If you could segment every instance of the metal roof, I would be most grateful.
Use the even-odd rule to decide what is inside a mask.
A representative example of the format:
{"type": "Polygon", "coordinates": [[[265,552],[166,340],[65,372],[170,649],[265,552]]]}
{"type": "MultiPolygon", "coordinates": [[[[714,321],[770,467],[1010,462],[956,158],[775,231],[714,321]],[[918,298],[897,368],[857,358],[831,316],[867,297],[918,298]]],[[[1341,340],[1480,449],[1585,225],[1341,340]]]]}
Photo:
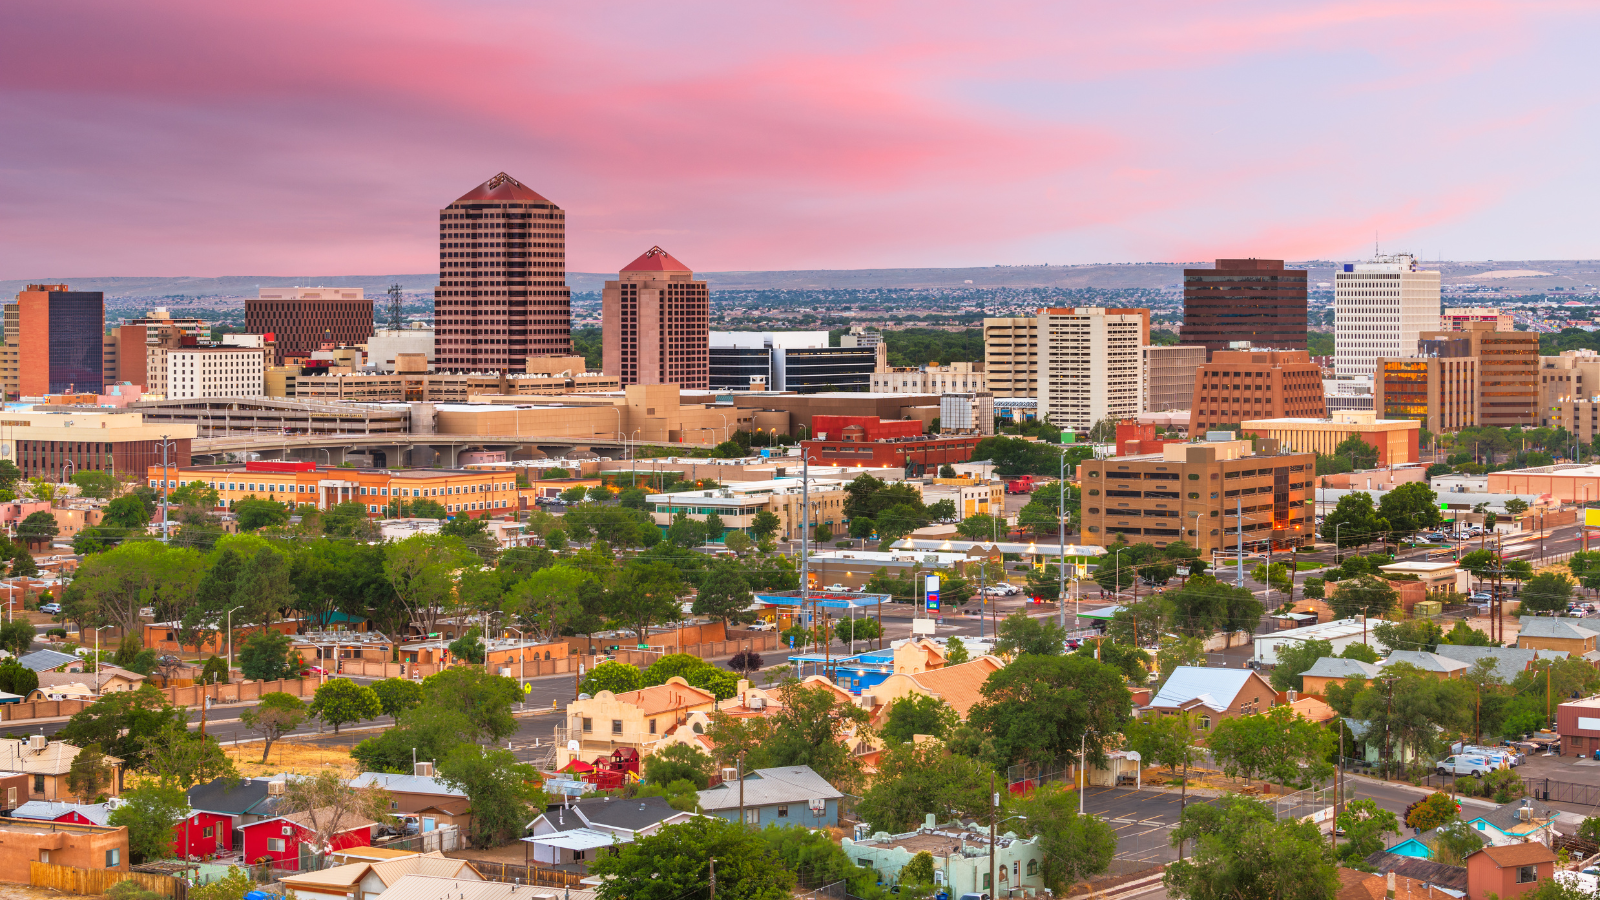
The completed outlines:
{"type": "MultiPolygon", "coordinates": [[[[743,804],[747,807],[780,804],[806,803],[815,800],[839,800],[843,795],[807,765],[777,768],[760,769],[747,773],[743,782],[743,804]]],[[[733,781],[699,793],[701,807],[706,810],[737,808],[740,804],[740,782],[733,781]]]]}
{"type": "Polygon", "coordinates": [[[521,838],[523,842],[550,846],[569,850],[580,851],[594,849],[633,842],[631,836],[610,834],[587,828],[568,830],[521,838]]]}
{"type": "Polygon", "coordinates": [[[1235,697],[1253,672],[1249,669],[1233,669],[1180,666],[1175,668],[1156,696],[1151,702],[1151,706],[1178,706],[1193,700],[1199,700],[1209,707],[1220,711],[1228,708],[1231,700],[1235,697]]]}

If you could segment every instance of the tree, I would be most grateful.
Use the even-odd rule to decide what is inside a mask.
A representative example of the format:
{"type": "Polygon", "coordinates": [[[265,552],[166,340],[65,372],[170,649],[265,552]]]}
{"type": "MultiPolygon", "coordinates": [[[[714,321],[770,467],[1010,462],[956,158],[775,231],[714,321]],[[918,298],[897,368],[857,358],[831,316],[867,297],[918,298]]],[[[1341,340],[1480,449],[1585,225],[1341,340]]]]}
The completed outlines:
{"type": "Polygon", "coordinates": [[[869,618],[840,618],[834,625],[834,634],[840,642],[847,645],[855,641],[868,641],[878,639],[882,634],[882,630],[877,620],[869,618]]]}
{"type": "Polygon", "coordinates": [[[957,533],[967,540],[982,541],[992,541],[1007,534],[1010,526],[995,517],[985,514],[977,514],[965,517],[956,527],[957,533]]]}
{"type": "Polygon", "coordinates": [[[306,841],[314,853],[326,853],[334,837],[368,822],[382,822],[390,815],[389,792],[374,786],[355,787],[347,783],[342,772],[335,769],[321,769],[314,775],[288,781],[273,812],[279,816],[294,816],[306,833],[306,841]]]}
{"type": "Polygon", "coordinates": [[[887,747],[881,755],[878,772],[857,807],[857,813],[871,825],[873,831],[900,833],[914,829],[932,812],[942,822],[951,818],[974,819],[986,816],[991,812],[989,789],[992,772],[976,759],[949,753],[939,741],[917,744],[903,743],[887,747]]]}
{"type": "Polygon", "coordinates": [[[946,645],[946,658],[945,663],[947,667],[961,664],[969,661],[970,657],[967,649],[959,637],[952,635],[947,638],[946,645]]]}
{"type": "Polygon", "coordinates": [[[1185,635],[1174,634],[1162,637],[1156,657],[1156,664],[1161,680],[1156,687],[1157,691],[1175,669],[1181,666],[1205,666],[1206,658],[1203,642],[1198,638],[1185,635]]]}
{"type": "MultiPolygon", "coordinates": [[[[245,871],[235,866],[229,866],[227,874],[219,879],[189,888],[185,894],[191,900],[243,900],[246,894],[257,889],[257,882],[245,871]]],[[[126,898],[112,897],[112,900],[158,900],[162,895],[152,893],[151,897],[134,897],[126,898]]]]}
{"type": "Polygon", "coordinates": [[[17,525],[16,530],[17,537],[24,543],[30,545],[44,544],[53,541],[59,533],[59,527],[55,516],[50,512],[41,510],[30,514],[17,525]]]}
{"type": "Polygon", "coordinates": [[[481,849],[500,845],[523,833],[526,823],[544,809],[546,801],[541,778],[533,766],[520,762],[510,750],[499,748],[484,748],[477,745],[462,745],[455,748],[439,765],[439,779],[447,785],[464,792],[474,812],[468,838],[474,848],[481,849]]]}
{"type": "Polygon", "coordinates": [[[1151,659],[1149,654],[1140,648],[1102,638],[1091,642],[1085,641],[1074,651],[1074,655],[1096,659],[1116,669],[1133,684],[1143,684],[1147,677],[1151,666],[1151,659]]]}
{"type": "Polygon", "coordinates": [[[777,712],[769,718],[771,730],[763,745],[774,766],[808,765],[822,777],[836,786],[852,786],[860,774],[860,762],[845,741],[868,721],[868,713],[824,686],[810,687],[790,678],[779,689],[779,702],[777,712]]]}
{"type": "MultiPolygon", "coordinates": [[[[988,677],[980,690],[984,698],[968,711],[968,723],[987,739],[992,763],[998,767],[1020,762],[1040,763],[1066,756],[1078,756],[1083,736],[1091,730],[1098,735],[1118,734],[1131,715],[1131,695],[1119,670],[1082,656],[1046,656],[1028,653],[988,677]]],[[[1106,756],[1100,741],[1087,742],[1088,761],[1102,764],[1106,756]]]]}
{"type": "Polygon", "coordinates": [[[302,664],[297,653],[291,655],[292,639],[278,631],[264,628],[253,633],[246,638],[239,652],[239,666],[244,677],[251,680],[270,681],[292,677],[301,671],[302,664]]]}
{"type": "Polygon", "coordinates": [[[637,690],[645,686],[643,676],[640,670],[632,665],[614,661],[607,661],[594,666],[585,677],[579,687],[579,691],[592,697],[603,691],[609,691],[616,694],[637,690]]]}
{"type": "Polygon", "coordinates": [[[455,574],[478,560],[458,537],[417,534],[386,546],[383,571],[395,595],[411,621],[425,633],[436,632],[438,620],[455,587],[455,574]]]}
{"type": "Polygon", "coordinates": [[[121,625],[124,634],[141,631],[140,609],[153,606],[163,620],[177,619],[194,601],[195,588],[205,559],[193,549],[170,547],[157,541],[131,541],[85,558],[62,600],[71,621],[121,625]]]}
{"type": "Polygon", "coordinates": [[[1314,822],[1276,818],[1271,808],[1260,802],[1234,795],[1226,795],[1211,804],[1193,804],[1184,809],[1179,826],[1170,834],[1173,846],[1192,841],[1195,850],[1188,859],[1169,864],[1163,880],[1169,895],[1196,900],[1332,900],[1339,883],[1332,852],[1314,822]]]}
{"type": "Polygon", "coordinates": [[[382,714],[382,705],[376,693],[369,687],[363,686],[344,678],[331,678],[318,687],[307,711],[312,716],[333,725],[337,735],[341,725],[373,719],[382,714]]]}
{"type": "Polygon", "coordinates": [[[1021,833],[1037,839],[1044,856],[1042,878],[1055,896],[1066,896],[1069,889],[1078,883],[1105,872],[1116,854],[1117,834],[1113,827],[1094,815],[1079,815],[1077,794],[1059,782],[1045,785],[1015,804],[1015,811],[1027,817],[1020,822],[1021,833]]]}
{"type": "Polygon", "coordinates": [[[67,777],[67,790],[82,803],[97,803],[113,782],[112,769],[100,747],[94,743],[82,748],[72,761],[67,777]]]}
{"type": "Polygon", "coordinates": [[[657,623],[676,620],[681,615],[679,599],[685,589],[677,568],[665,563],[655,562],[646,563],[632,562],[621,570],[612,589],[608,593],[607,614],[627,624],[642,644],[646,640],[649,628],[657,623]]]}
{"type": "Polygon", "coordinates": [[[1213,728],[1208,740],[1212,755],[1229,777],[1243,776],[1247,782],[1258,776],[1283,784],[1299,784],[1309,780],[1327,779],[1334,770],[1329,762],[1336,739],[1334,733],[1311,721],[1300,717],[1286,706],[1276,706],[1264,712],[1223,719],[1213,728]]]}
{"type": "Polygon", "coordinates": [[[213,655],[207,659],[202,667],[199,680],[201,684],[211,684],[228,683],[231,679],[231,670],[227,661],[215,655],[213,655]]]}
{"type": "Polygon", "coordinates": [[[722,620],[724,625],[749,623],[755,619],[755,613],[749,609],[753,602],[753,596],[740,564],[730,560],[724,560],[713,565],[701,583],[696,597],[691,608],[694,614],[703,615],[722,620]]]}
{"type": "Polygon", "coordinates": [[[1342,618],[1353,618],[1359,615],[1369,618],[1379,618],[1386,615],[1399,604],[1398,592],[1384,579],[1369,575],[1362,575],[1354,578],[1341,580],[1327,601],[1335,616],[1342,618]]]}
{"type": "Polygon", "coordinates": [[[1000,622],[996,628],[998,639],[994,646],[994,652],[1008,656],[1016,654],[1039,655],[1061,655],[1064,651],[1065,634],[1061,628],[1048,620],[1032,618],[1020,609],[1000,622]]]}
{"type": "Polygon", "coordinates": [[[71,479],[72,483],[77,487],[81,496],[98,499],[104,499],[114,494],[120,485],[116,478],[109,472],[91,469],[75,472],[71,479]]]}
{"type": "Polygon", "coordinates": [[[1518,497],[1513,497],[1504,502],[1504,507],[1507,513],[1514,518],[1520,517],[1528,510],[1529,506],[1527,502],[1518,497]]]}
{"type": "Polygon", "coordinates": [[[422,687],[418,682],[401,678],[389,678],[372,683],[371,688],[379,699],[383,715],[398,717],[401,713],[419,706],[424,702],[424,693],[422,687]]]}
{"type": "Polygon", "coordinates": [[[170,857],[173,853],[174,828],[189,815],[189,805],[184,789],[173,783],[163,780],[148,783],[120,795],[122,802],[108,816],[109,825],[127,827],[130,853],[134,860],[141,862],[170,857]]]}
{"type": "Polygon", "coordinates": [[[1301,675],[1315,664],[1318,659],[1335,656],[1330,641],[1313,639],[1285,645],[1279,648],[1277,665],[1270,672],[1270,680],[1275,690],[1282,691],[1303,691],[1301,675]]]}
{"type": "Polygon", "coordinates": [[[1336,542],[1340,549],[1364,545],[1382,537],[1388,530],[1388,524],[1378,516],[1370,494],[1358,491],[1341,497],[1334,510],[1325,516],[1321,528],[1321,538],[1330,543],[1336,542]]]}
{"type": "Polygon", "coordinates": [[[1332,456],[1347,458],[1354,468],[1360,470],[1376,468],[1379,452],[1377,448],[1367,443],[1358,435],[1353,434],[1335,446],[1332,456]]]}
{"type": "Polygon", "coordinates": [[[125,760],[129,766],[139,766],[142,752],[147,741],[172,729],[186,730],[187,718],[183,710],[174,707],[163,693],[147,682],[135,691],[110,693],[76,713],[57,734],[61,740],[81,747],[97,743],[106,754],[125,760]]]}
{"type": "Polygon", "coordinates": [[[728,666],[731,671],[747,674],[758,671],[763,667],[763,661],[761,655],[753,651],[745,650],[736,654],[730,659],[728,666]]]}
{"type": "Polygon", "coordinates": [[[231,508],[235,514],[238,527],[243,531],[255,531],[262,528],[280,526],[287,523],[292,513],[292,507],[272,500],[258,498],[252,495],[234,502],[231,508]]]}
{"type": "Polygon", "coordinates": [[[752,518],[751,531],[758,539],[763,540],[772,538],[781,526],[781,521],[777,516],[767,509],[762,509],[752,518]]]}
{"type": "Polygon", "coordinates": [[[740,531],[729,531],[724,538],[725,547],[739,556],[746,554],[754,545],[750,538],[744,533],[740,531]]]}
{"type": "Polygon", "coordinates": [[[475,624],[469,628],[458,637],[447,645],[447,650],[453,658],[475,665],[482,665],[485,661],[486,647],[481,637],[481,629],[475,624]]]}
{"type": "Polygon", "coordinates": [[[898,875],[898,881],[902,893],[908,893],[914,896],[925,896],[930,892],[934,883],[935,873],[932,854],[925,850],[917,852],[901,869],[898,875]]]}
{"type": "Polygon", "coordinates": [[[943,738],[953,731],[959,722],[959,717],[945,701],[937,697],[923,694],[912,694],[894,700],[888,705],[885,722],[879,729],[879,736],[889,745],[911,742],[915,734],[927,735],[937,738],[943,738]]]}
{"type": "Polygon", "coordinates": [[[1363,798],[1347,802],[1342,813],[1337,817],[1337,824],[1344,831],[1345,843],[1340,846],[1340,855],[1347,865],[1364,868],[1366,857],[1385,848],[1384,834],[1399,834],[1400,828],[1398,819],[1393,812],[1379,807],[1372,799],[1363,798]]]}
{"type": "Polygon", "coordinates": [[[1388,491],[1378,503],[1377,515],[1388,522],[1396,537],[1408,535],[1421,531],[1438,527],[1443,524],[1436,494],[1425,482],[1406,482],[1388,491]]]}
{"type": "Polygon", "coordinates": [[[1524,614],[1531,613],[1536,614],[1547,613],[1555,615],[1565,612],[1572,595],[1575,585],[1569,577],[1557,572],[1545,572],[1535,575],[1525,582],[1520,595],[1521,609],[1524,614]]]}
{"type": "Polygon", "coordinates": [[[145,738],[141,741],[138,760],[134,762],[140,768],[169,780],[185,789],[220,778],[237,779],[238,775],[232,761],[223,750],[215,736],[190,731],[182,725],[168,724],[159,732],[145,738]]]}
{"type": "Polygon", "coordinates": [[[708,882],[711,859],[715,859],[718,900],[789,900],[796,880],[791,871],[772,862],[761,834],[742,825],[713,817],[696,817],[682,824],[665,826],[657,832],[622,845],[610,854],[601,856],[590,864],[590,873],[602,879],[596,893],[599,900],[675,900],[703,893],[708,882]]]}
{"type": "Polygon", "coordinates": [[[26,619],[17,618],[0,626],[0,648],[9,652],[14,656],[19,657],[25,655],[31,646],[36,634],[33,624],[26,619]]]}
{"type": "Polygon", "coordinates": [[[478,740],[500,741],[517,731],[517,723],[511,712],[512,705],[522,699],[522,689],[517,679],[487,673],[476,667],[453,667],[423,679],[422,686],[428,705],[454,711],[471,723],[478,740]]]}
{"type": "Polygon", "coordinates": [[[1293,574],[1287,565],[1280,563],[1273,563],[1269,566],[1265,564],[1257,564],[1251,571],[1250,576],[1252,580],[1258,583],[1265,584],[1271,589],[1287,595],[1292,593],[1293,587],[1293,574]]]}
{"type": "Polygon", "coordinates": [[[690,781],[697,791],[707,789],[714,762],[709,755],[688,744],[674,743],[654,752],[645,760],[644,780],[652,784],[663,785],[682,780],[690,781]]]}
{"type": "Polygon", "coordinates": [[[306,719],[307,711],[304,703],[296,696],[283,692],[269,692],[262,695],[257,706],[240,712],[240,720],[248,728],[262,735],[264,742],[262,764],[266,763],[273,743],[296,728],[306,719]]]}
{"type": "Polygon", "coordinates": [[[1165,766],[1174,774],[1201,758],[1201,751],[1195,745],[1192,717],[1187,713],[1179,715],[1151,716],[1130,721],[1124,729],[1129,748],[1139,753],[1142,761],[1149,766],[1165,766]]]}
{"type": "MultiPolygon", "coordinates": [[[[1430,619],[1412,619],[1399,622],[1385,622],[1373,628],[1373,634],[1376,640],[1389,651],[1400,650],[1433,652],[1445,637],[1439,624],[1430,619]]],[[[1457,625],[1465,624],[1458,620],[1457,625]]]]}
{"type": "Polygon", "coordinates": [[[368,771],[410,772],[414,759],[442,760],[457,746],[479,740],[472,722],[459,712],[426,704],[401,713],[397,718],[395,726],[357,744],[351,751],[351,756],[368,771]]]}
{"type": "Polygon", "coordinates": [[[1210,575],[1191,575],[1182,586],[1166,591],[1163,595],[1171,605],[1168,619],[1179,633],[1202,639],[1208,638],[1219,631],[1229,635],[1238,631],[1253,631],[1264,609],[1260,601],[1247,589],[1223,583],[1210,575]]]}
{"type": "Polygon", "coordinates": [[[1456,819],[1459,813],[1459,803],[1448,794],[1441,792],[1434,792],[1412,807],[1405,820],[1407,827],[1428,830],[1435,829],[1448,822],[1456,819]]]}
{"type": "Polygon", "coordinates": [[[14,658],[0,659],[0,691],[14,694],[25,697],[39,686],[38,673],[22,665],[14,658]]]}

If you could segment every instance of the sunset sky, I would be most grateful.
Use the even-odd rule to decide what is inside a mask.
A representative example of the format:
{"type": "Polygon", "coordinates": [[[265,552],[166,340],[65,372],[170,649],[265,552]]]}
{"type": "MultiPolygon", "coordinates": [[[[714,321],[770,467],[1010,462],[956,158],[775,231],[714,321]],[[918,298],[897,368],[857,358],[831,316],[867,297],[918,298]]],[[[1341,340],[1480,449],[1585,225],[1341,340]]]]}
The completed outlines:
{"type": "Polygon", "coordinates": [[[611,272],[657,243],[699,271],[1195,260],[1221,256],[1352,258],[1382,247],[1450,259],[1596,257],[1597,245],[1596,3],[1424,2],[825,3],[556,3],[531,0],[350,0],[46,2],[0,8],[0,279],[122,275],[375,274],[437,271],[437,209],[502,169],[567,209],[569,270],[611,272]]]}

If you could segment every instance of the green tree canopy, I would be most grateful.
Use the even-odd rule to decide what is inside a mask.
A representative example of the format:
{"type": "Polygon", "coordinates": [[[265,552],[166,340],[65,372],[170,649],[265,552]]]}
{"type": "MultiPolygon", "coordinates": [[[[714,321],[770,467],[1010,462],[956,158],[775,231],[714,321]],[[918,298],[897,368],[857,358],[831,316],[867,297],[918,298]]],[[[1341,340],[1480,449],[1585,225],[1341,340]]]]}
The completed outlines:
{"type": "Polygon", "coordinates": [[[873,831],[900,833],[915,829],[930,812],[941,822],[952,818],[973,819],[987,816],[991,810],[989,791],[992,772],[976,759],[947,752],[941,742],[931,741],[918,744],[903,743],[890,746],[881,754],[878,772],[857,807],[857,813],[870,824],[873,831]]]}
{"type": "Polygon", "coordinates": [[[1194,900],[1332,900],[1338,887],[1337,868],[1328,845],[1314,823],[1293,819],[1278,819],[1266,804],[1236,795],[1225,795],[1213,803],[1188,805],[1170,839],[1175,846],[1193,841],[1192,856],[1169,865],[1163,881],[1170,894],[1194,900]]]}
{"type": "Polygon", "coordinates": [[[1097,816],[1079,814],[1077,793],[1058,782],[1043,786],[1014,804],[1013,810],[1024,817],[1018,824],[1018,832],[1038,840],[1043,856],[1042,879],[1056,896],[1067,896],[1068,891],[1077,884],[1107,871],[1117,851],[1117,834],[1113,827],[1097,816]]]}
{"type": "MultiPolygon", "coordinates": [[[[1131,715],[1131,695],[1119,670],[1083,656],[1053,656],[1025,653],[1007,666],[989,675],[981,689],[983,699],[969,710],[968,723],[984,738],[991,763],[998,767],[1020,762],[1040,763],[1066,756],[1076,756],[1084,746],[1080,740],[1090,731],[1103,736],[1118,734],[1131,715]]],[[[1100,741],[1088,741],[1086,747],[1090,762],[1102,763],[1105,757],[1100,741]]]]}
{"type": "Polygon", "coordinates": [[[703,893],[710,876],[710,859],[716,859],[717,896],[722,900],[789,900],[796,877],[781,865],[774,865],[761,835],[740,824],[713,817],[698,817],[677,825],[668,825],[653,834],[619,846],[614,853],[601,856],[590,864],[590,873],[603,879],[596,892],[600,900],[678,900],[703,893]]]}
{"type": "Polygon", "coordinates": [[[345,678],[331,678],[318,687],[307,711],[312,716],[333,725],[336,735],[342,725],[370,720],[382,714],[382,705],[376,693],[369,687],[357,684],[345,678]]]}
{"type": "Polygon", "coordinates": [[[541,777],[533,766],[520,762],[510,749],[486,748],[473,744],[463,744],[455,747],[439,765],[439,777],[442,782],[465,793],[474,811],[468,834],[469,841],[476,850],[499,846],[522,834],[527,822],[543,811],[546,803],[541,777]]]}
{"type": "Polygon", "coordinates": [[[943,699],[925,694],[911,694],[892,701],[888,707],[884,724],[879,729],[879,736],[891,746],[912,741],[913,736],[920,734],[943,738],[953,731],[959,721],[957,714],[943,699]]]}

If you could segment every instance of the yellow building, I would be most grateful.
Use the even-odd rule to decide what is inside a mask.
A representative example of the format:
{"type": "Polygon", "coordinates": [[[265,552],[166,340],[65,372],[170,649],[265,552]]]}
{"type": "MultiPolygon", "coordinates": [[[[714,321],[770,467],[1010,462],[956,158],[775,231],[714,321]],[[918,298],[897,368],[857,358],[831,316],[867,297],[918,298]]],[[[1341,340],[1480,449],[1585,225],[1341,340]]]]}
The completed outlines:
{"type": "Polygon", "coordinates": [[[508,471],[422,469],[399,470],[329,467],[310,462],[253,462],[237,465],[175,467],[167,469],[164,482],[161,466],[149,467],[147,484],[157,491],[174,489],[198,481],[219,492],[219,509],[226,509],[249,496],[296,505],[309,504],[323,510],[348,501],[366,504],[370,516],[382,515],[391,503],[408,504],[424,498],[440,504],[450,513],[475,517],[513,511],[532,501],[533,491],[518,488],[513,474],[508,471]]]}
{"type": "Polygon", "coordinates": [[[1283,450],[1330,455],[1340,443],[1355,435],[1378,450],[1378,466],[1388,466],[1417,462],[1421,423],[1416,420],[1377,419],[1375,412],[1348,411],[1335,413],[1327,419],[1305,418],[1285,418],[1249,420],[1241,422],[1242,433],[1277,440],[1283,450]]]}
{"type": "Polygon", "coordinates": [[[647,756],[694,713],[710,713],[718,703],[712,692],[691,686],[681,676],[672,676],[664,684],[618,694],[601,690],[593,698],[577,699],[566,706],[566,722],[556,727],[557,770],[575,759],[586,762],[612,753],[619,748],[632,748],[642,757],[647,756]],[[579,746],[577,752],[569,749],[574,742],[579,746]]]}

